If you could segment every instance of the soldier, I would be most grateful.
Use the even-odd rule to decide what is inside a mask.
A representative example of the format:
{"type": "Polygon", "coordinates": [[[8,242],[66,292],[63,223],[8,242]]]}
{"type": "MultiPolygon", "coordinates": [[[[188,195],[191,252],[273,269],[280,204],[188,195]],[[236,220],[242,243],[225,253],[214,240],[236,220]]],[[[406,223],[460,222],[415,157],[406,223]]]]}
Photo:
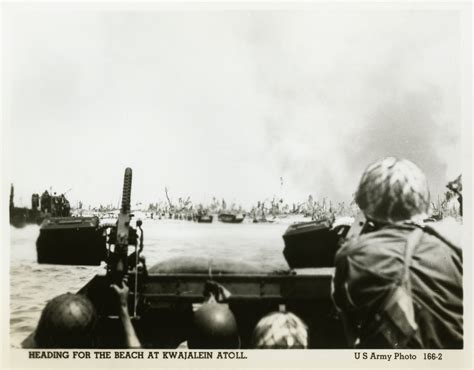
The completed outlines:
{"type": "Polygon", "coordinates": [[[446,187],[453,192],[458,195],[459,209],[461,217],[463,214],[463,208],[462,187],[462,175],[460,175],[454,180],[449,182],[446,187]]]}
{"type": "Polygon", "coordinates": [[[69,202],[66,198],[64,194],[61,194],[60,199],[59,197],[60,214],[61,216],[66,217],[69,215],[70,210],[70,206],[69,202]]]}
{"type": "Polygon", "coordinates": [[[70,209],[71,209],[69,201],[66,199],[65,198],[63,205],[63,212],[64,210],[63,216],[68,217],[70,214],[70,209]]]}
{"type": "Polygon", "coordinates": [[[232,312],[226,304],[219,303],[212,299],[205,302],[194,314],[193,323],[190,336],[188,340],[187,344],[190,349],[236,349],[240,348],[240,339],[236,319],[232,312]]]}
{"type": "Polygon", "coordinates": [[[299,317],[289,312],[272,312],[260,320],[256,326],[253,333],[253,347],[257,349],[304,349],[308,348],[308,332],[307,327],[299,317]]]}
{"type": "Polygon", "coordinates": [[[41,196],[41,211],[45,213],[50,213],[51,211],[51,198],[47,190],[45,190],[41,196]]]}
{"type": "Polygon", "coordinates": [[[35,193],[33,194],[32,195],[32,210],[36,212],[38,210],[39,204],[39,195],[35,193]]]}
{"type": "Polygon", "coordinates": [[[85,296],[78,294],[72,294],[68,293],[56,297],[49,302],[43,310],[33,340],[23,345],[27,348],[94,348],[96,340],[97,313],[91,301],[85,296]]]}
{"type": "Polygon", "coordinates": [[[51,214],[54,216],[58,216],[60,213],[60,200],[56,193],[57,192],[54,192],[52,198],[51,196],[52,201],[51,208],[51,214]]]}
{"type": "Polygon", "coordinates": [[[453,219],[429,224],[423,222],[429,207],[429,192],[426,178],[420,169],[410,161],[390,157],[381,160],[368,167],[362,176],[355,199],[367,219],[375,225],[375,230],[348,240],[336,254],[333,299],[341,313],[350,347],[363,348],[445,348],[454,349],[463,347],[463,321],[462,252],[460,248],[460,226],[453,219]]]}

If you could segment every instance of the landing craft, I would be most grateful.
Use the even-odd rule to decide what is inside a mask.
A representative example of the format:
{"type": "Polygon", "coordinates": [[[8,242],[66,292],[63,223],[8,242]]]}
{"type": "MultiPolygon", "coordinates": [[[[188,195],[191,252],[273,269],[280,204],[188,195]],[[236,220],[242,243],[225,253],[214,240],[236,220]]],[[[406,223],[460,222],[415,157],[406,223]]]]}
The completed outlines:
{"type": "Polygon", "coordinates": [[[242,223],[244,219],[244,216],[240,214],[222,213],[218,215],[218,219],[220,222],[229,223],[242,223]]]}
{"type": "Polygon", "coordinates": [[[41,224],[43,220],[49,217],[69,217],[71,208],[69,202],[64,195],[68,192],[59,195],[55,194],[51,195],[46,191],[40,196],[36,193],[32,194],[31,199],[31,209],[24,207],[16,207],[14,203],[14,187],[12,183],[10,190],[9,212],[10,218],[10,224],[15,227],[23,227],[28,224],[41,224]]]}
{"type": "Polygon", "coordinates": [[[197,222],[202,223],[212,223],[213,221],[213,217],[214,216],[205,214],[206,215],[198,215],[196,216],[197,222]]]}
{"type": "MultiPolygon", "coordinates": [[[[108,265],[103,273],[98,274],[77,293],[88,296],[93,303],[99,315],[98,335],[96,348],[120,348],[124,346],[122,339],[122,326],[117,317],[114,292],[110,288],[111,283],[120,281],[126,275],[130,289],[129,310],[138,336],[144,348],[176,348],[190,337],[193,315],[193,308],[202,304],[209,289],[216,286],[223,288],[228,294],[219,297],[218,302],[228,304],[237,321],[242,348],[251,348],[251,336],[256,323],[265,315],[274,311],[290,311],[302,318],[309,328],[310,348],[346,348],[346,343],[342,325],[334,309],[331,297],[331,282],[334,271],[332,265],[333,257],[338,247],[338,240],[347,233],[348,227],[331,230],[328,223],[312,223],[303,227],[290,227],[285,234],[285,257],[289,268],[284,271],[269,271],[241,262],[236,262],[238,255],[211,261],[207,258],[183,258],[166,260],[148,269],[143,258],[144,234],[139,220],[132,227],[130,206],[132,171],[128,168],[125,172],[121,210],[116,224],[102,228],[93,220],[81,220],[81,225],[66,224],[60,222],[49,230],[49,243],[42,244],[39,237],[38,262],[77,265],[99,265],[102,260],[108,265]],[[73,245],[68,242],[75,232],[79,232],[82,226],[87,235],[82,241],[82,245],[73,245]]],[[[35,346],[33,332],[23,343],[24,348],[35,346]]]]}

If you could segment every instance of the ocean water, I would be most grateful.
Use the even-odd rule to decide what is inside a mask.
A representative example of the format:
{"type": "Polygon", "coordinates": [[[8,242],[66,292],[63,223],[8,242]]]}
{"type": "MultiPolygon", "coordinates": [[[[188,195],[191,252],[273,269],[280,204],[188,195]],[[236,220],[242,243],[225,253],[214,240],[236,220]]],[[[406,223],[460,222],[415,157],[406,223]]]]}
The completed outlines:
{"type": "MultiPolygon", "coordinates": [[[[246,262],[259,266],[262,270],[275,269],[288,269],[282,253],[284,246],[282,235],[288,226],[295,219],[284,219],[274,223],[256,224],[245,222],[241,224],[227,224],[216,221],[210,224],[176,220],[144,220],[143,226],[144,234],[144,253],[149,267],[159,262],[175,257],[231,258],[237,262],[246,262]]],[[[76,292],[104,267],[48,265],[39,265],[36,261],[36,240],[39,234],[39,226],[30,225],[21,229],[11,228],[10,293],[10,332],[11,346],[20,347],[22,342],[35,328],[42,310],[47,301],[58,295],[68,292],[76,292]]]]}

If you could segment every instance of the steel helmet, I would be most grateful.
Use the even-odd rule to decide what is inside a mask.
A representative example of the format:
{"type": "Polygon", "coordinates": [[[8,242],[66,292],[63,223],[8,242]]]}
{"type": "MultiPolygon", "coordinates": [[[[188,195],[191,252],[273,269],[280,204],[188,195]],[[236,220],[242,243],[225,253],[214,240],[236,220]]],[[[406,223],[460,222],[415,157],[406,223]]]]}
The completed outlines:
{"type": "Polygon", "coordinates": [[[188,343],[189,348],[196,349],[236,349],[240,347],[240,341],[237,324],[235,317],[227,304],[223,304],[215,302],[205,302],[194,314],[193,325],[188,343]]]}
{"type": "Polygon", "coordinates": [[[67,293],[56,297],[49,302],[43,310],[35,333],[35,338],[36,346],[40,348],[90,348],[94,346],[95,338],[95,330],[97,322],[97,313],[91,301],[83,295],[67,293]]]}
{"type": "Polygon", "coordinates": [[[255,327],[252,337],[253,347],[259,349],[304,349],[308,348],[308,328],[302,320],[291,312],[272,312],[260,320],[255,327]]]}
{"type": "Polygon", "coordinates": [[[372,220],[384,223],[389,223],[412,219],[417,216],[424,215],[428,212],[430,198],[427,180],[424,174],[415,164],[408,160],[389,157],[378,161],[369,166],[362,175],[355,197],[356,202],[365,215],[372,220]]]}

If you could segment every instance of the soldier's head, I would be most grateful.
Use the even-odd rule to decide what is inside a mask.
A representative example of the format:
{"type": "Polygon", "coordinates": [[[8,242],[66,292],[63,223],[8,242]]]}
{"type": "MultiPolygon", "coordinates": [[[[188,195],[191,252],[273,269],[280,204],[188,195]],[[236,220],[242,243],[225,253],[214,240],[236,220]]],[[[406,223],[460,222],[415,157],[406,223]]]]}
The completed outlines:
{"type": "Polygon", "coordinates": [[[415,164],[408,160],[389,157],[380,160],[368,166],[361,178],[355,197],[356,202],[367,218],[380,223],[389,223],[426,217],[429,207],[430,198],[427,180],[424,174],[415,164]]]}
{"type": "Polygon", "coordinates": [[[448,182],[448,184],[446,185],[448,189],[460,195],[462,194],[462,175],[459,175],[457,178],[452,181],[448,182]]]}
{"type": "Polygon", "coordinates": [[[191,334],[188,340],[188,346],[192,349],[236,349],[240,348],[240,339],[236,320],[232,312],[227,305],[215,302],[205,302],[194,314],[193,325],[191,330],[191,334]]]}
{"type": "Polygon", "coordinates": [[[83,295],[67,293],[56,297],[49,302],[47,304],[43,310],[35,333],[35,340],[37,348],[94,348],[96,335],[97,314],[93,305],[89,299],[83,295]]]}
{"type": "Polygon", "coordinates": [[[306,349],[308,346],[308,332],[307,327],[299,317],[289,312],[273,312],[262,318],[255,327],[252,338],[254,348],[261,349],[306,349]]]}

